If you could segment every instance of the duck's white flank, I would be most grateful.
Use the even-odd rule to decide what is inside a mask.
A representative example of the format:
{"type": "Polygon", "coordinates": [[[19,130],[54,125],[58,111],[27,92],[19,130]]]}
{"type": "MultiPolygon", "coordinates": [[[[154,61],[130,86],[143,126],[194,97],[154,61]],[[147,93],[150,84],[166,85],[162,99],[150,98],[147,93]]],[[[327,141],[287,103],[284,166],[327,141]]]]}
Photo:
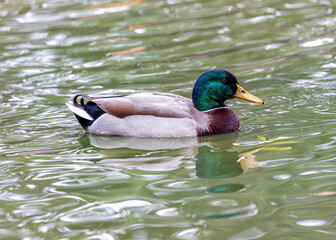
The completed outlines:
{"type": "Polygon", "coordinates": [[[158,117],[150,115],[134,115],[123,118],[119,118],[108,114],[104,114],[96,120],[92,125],[88,127],[88,132],[99,135],[111,135],[130,136],[153,137],[188,137],[197,136],[197,126],[196,122],[192,119],[188,118],[174,118],[158,117]]]}

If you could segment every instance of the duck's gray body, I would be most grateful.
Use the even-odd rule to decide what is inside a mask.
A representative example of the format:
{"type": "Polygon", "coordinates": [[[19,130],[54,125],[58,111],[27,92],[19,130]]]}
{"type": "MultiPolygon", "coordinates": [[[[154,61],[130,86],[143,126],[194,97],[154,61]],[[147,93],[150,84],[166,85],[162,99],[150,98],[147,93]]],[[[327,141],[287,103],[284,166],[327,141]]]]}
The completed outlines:
{"type": "Polygon", "coordinates": [[[84,96],[81,97],[81,101],[77,103],[78,95],[72,103],[68,103],[70,110],[72,110],[83,127],[87,132],[98,135],[112,135],[142,137],[191,137],[224,133],[239,130],[239,120],[233,110],[228,107],[223,107],[206,111],[200,111],[195,108],[191,99],[172,94],[152,93],[140,93],[124,96],[116,96],[99,98],[84,96]]]}

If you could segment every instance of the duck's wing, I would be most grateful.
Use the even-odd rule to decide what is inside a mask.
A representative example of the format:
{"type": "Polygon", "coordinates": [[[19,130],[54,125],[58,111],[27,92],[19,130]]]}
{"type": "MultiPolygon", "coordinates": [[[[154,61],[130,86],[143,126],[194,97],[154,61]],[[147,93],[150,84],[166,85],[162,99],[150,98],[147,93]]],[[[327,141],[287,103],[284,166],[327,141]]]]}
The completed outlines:
{"type": "Polygon", "coordinates": [[[84,97],[84,99],[88,100],[94,103],[101,109],[105,112],[116,117],[123,118],[133,115],[151,115],[156,117],[179,118],[192,118],[192,113],[194,109],[191,99],[176,95],[172,94],[152,93],[138,93],[140,94],[125,95],[127,96],[97,98],[91,97],[84,97]]]}

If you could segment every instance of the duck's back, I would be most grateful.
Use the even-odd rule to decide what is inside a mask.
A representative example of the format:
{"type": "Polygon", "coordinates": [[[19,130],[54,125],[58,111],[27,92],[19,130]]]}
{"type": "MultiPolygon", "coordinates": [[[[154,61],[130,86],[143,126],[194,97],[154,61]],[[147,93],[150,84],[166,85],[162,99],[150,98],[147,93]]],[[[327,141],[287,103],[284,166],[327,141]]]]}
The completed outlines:
{"type": "Polygon", "coordinates": [[[185,118],[190,118],[191,110],[193,106],[191,99],[176,95],[172,94],[154,93],[139,93],[135,94],[127,95],[119,97],[111,97],[92,99],[91,101],[95,103],[102,109],[106,112],[112,115],[123,118],[132,115],[152,115],[158,117],[185,118]]]}

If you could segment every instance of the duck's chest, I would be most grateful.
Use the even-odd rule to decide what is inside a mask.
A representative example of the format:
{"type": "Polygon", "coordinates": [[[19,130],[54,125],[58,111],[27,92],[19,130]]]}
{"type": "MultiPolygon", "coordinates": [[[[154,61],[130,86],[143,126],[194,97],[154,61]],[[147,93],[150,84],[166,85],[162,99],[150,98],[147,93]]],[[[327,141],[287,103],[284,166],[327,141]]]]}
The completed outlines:
{"type": "Polygon", "coordinates": [[[239,120],[236,114],[231,108],[227,107],[222,107],[224,108],[220,108],[205,112],[207,114],[208,118],[208,122],[206,127],[200,128],[198,130],[198,136],[202,136],[218,134],[222,134],[239,130],[240,127],[239,120]]]}

